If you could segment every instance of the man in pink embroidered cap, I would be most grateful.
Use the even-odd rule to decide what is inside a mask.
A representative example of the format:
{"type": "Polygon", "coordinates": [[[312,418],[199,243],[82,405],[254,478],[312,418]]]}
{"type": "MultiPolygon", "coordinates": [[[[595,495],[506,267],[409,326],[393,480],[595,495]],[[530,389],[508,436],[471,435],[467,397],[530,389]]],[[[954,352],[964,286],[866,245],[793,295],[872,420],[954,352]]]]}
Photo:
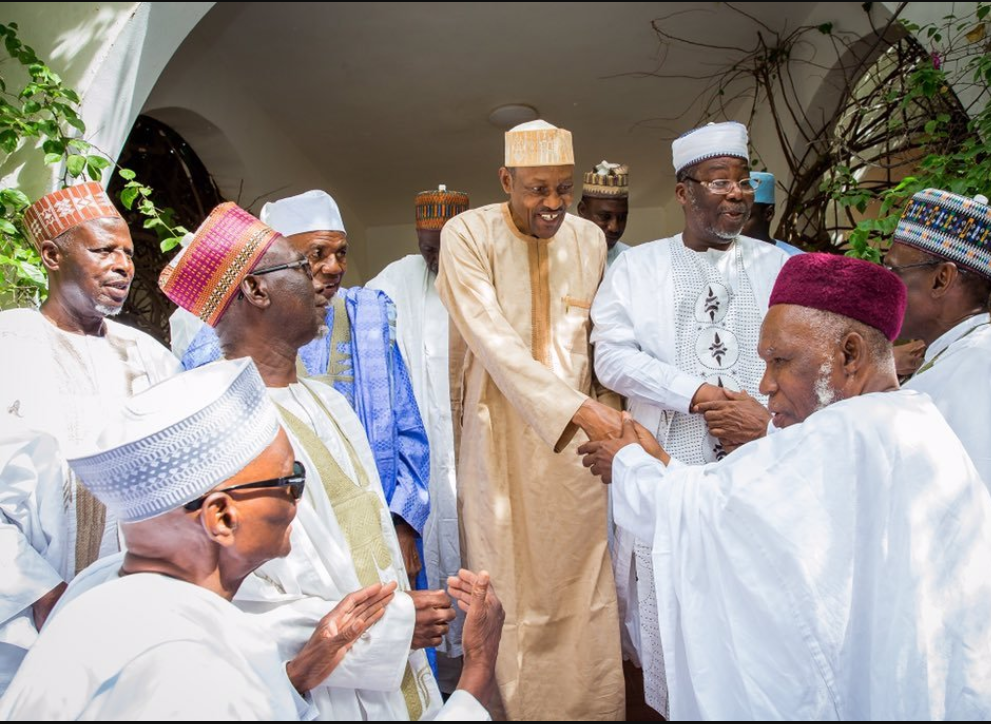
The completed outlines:
{"type": "Polygon", "coordinates": [[[0,312],[0,484],[0,621],[0,694],[5,688],[68,581],[92,561],[118,550],[116,522],[61,460],[92,444],[105,419],[129,397],[178,372],[178,363],[168,350],[146,334],[108,319],[122,310],[133,275],[133,244],[127,227],[99,183],[88,183],[47,194],[27,209],[24,216],[26,230],[39,251],[49,281],[49,293],[40,310],[19,309],[0,312]]]}
{"type": "Polygon", "coordinates": [[[779,431],[737,449],[718,463],[690,467],[671,457],[646,430],[626,417],[621,438],[583,445],[584,463],[612,486],[615,522],[652,543],[660,630],[670,691],[671,719],[986,719],[991,713],[991,524],[991,499],[964,449],[927,394],[898,388],[891,343],[899,334],[906,305],[906,287],[894,273],[865,261],[821,253],[790,257],[778,276],[757,347],[766,367],[760,386],[779,431]]]}

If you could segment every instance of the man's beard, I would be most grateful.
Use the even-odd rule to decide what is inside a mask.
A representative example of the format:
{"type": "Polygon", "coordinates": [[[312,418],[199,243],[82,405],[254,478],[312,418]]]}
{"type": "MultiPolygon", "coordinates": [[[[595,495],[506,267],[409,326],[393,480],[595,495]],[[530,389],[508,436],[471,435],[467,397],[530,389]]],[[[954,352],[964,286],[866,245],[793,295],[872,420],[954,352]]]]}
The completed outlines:
{"type": "Polygon", "coordinates": [[[813,412],[821,410],[837,401],[839,396],[837,391],[831,386],[830,381],[832,373],[832,364],[831,360],[826,360],[820,368],[818,377],[814,385],[814,392],[816,396],[816,405],[813,412]]]}
{"type": "Polygon", "coordinates": [[[123,309],[123,305],[110,306],[112,305],[95,304],[94,309],[104,317],[113,317],[119,315],[123,309]]]}
{"type": "Polygon", "coordinates": [[[314,339],[321,340],[326,338],[330,333],[330,328],[326,325],[320,325],[318,328],[314,339]]]}

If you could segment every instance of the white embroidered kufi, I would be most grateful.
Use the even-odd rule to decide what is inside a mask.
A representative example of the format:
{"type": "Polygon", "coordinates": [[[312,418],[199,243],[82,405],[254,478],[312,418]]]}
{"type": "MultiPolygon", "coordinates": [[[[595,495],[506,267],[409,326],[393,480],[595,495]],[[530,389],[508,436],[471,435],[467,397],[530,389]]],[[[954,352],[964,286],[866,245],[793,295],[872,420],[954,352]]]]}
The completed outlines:
{"type": "Polygon", "coordinates": [[[723,122],[721,123],[711,123],[683,134],[672,143],[673,164],[676,174],[687,167],[709,158],[724,156],[734,156],[749,161],[748,140],[748,130],[743,124],[736,122],[723,122]]]}
{"type": "Polygon", "coordinates": [[[169,512],[197,498],[236,474],[263,452],[275,438],[279,428],[278,416],[255,365],[249,358],[232,361],[221,361],[177,375],[127,400],[122,411],[98,437],[93,454],[68,461],[70,465],[89,490],[122,522],[139,522],[169,512]]]}
{"type": "Polygon", "coordinates": [[[311,190],[298,195],[267,203],[262,207],[259,218],[264,223],[285,236],[318,231],[337,231],[347,234],[341,213],[335,200],[327,193],[321,190],[311,190]]]}
{"type": "Polygon", "coordinates": [[[574,156],[571,132],[554,126],[542,120],[535,120],[515,126],[505,133],[505,164],[506,168],[574,165],[574,156]]]}

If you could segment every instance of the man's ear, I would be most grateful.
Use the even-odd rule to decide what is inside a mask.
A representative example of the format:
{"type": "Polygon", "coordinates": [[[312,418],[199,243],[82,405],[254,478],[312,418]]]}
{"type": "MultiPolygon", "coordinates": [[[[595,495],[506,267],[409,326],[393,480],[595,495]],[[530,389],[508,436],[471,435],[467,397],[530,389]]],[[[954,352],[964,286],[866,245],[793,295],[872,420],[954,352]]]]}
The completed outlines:
{"type": "Polygon", "coordinates": [[[228,547],[233,545],[237,528],[239,524],[239,514],[236,504],[230,496],[222,491],[218,491],[206,497],[200,510],[202,526],[210,539],[221,546],[228,547]]]}
{"type": "Polygon", "coordinates": [[[587,206],[583,198],[578,204],[577,209],[578,215],[583,218],[588,218],[586,215],[587,206]]]}
{"type": "Polygon", "coordinates": [[[859,333],[852,331],[846,333],[841,343],[841,349],[843,356],[843,365],[846,376],[851,376],[855,374],[863,367],[867,360],[868,352],[868,346],[867,342],[859,333]]]}
{"type": "Polygon", "coordinates": [[[271,303],[271,297],[267,289],[267,283],[263,278],[254,276],[249,273],[241,282],[239,286],[239,294],[249,303],[258,308],[267,308],[271,303]]]}
{"type": "Polygon", "coordinates": [[[45,240],[40,243],[39,248],[42,263],[48,271],[58,271],[62,255],[62,251],[58,245],[53,240],[45,240]]]}
{"type": "Polygon", "coordinates": [[[945,262],[938,265],[931,278],[931,289],[930,294],[933,299],[937,299],[942,297],[951,289],[955,282],[959,277],[959,270],[954,262],[945,262]]]}
{"type": "Polygon", "coordinates": [[[500,182],[505,193],[509,195],[512,191],[513,183],[513,178],[511,173],[507,167],[500,167],[498,173],[500,182]]]}
{"type": "Polygon", "coordinates": [[[763,215],[768,224],[772,221],[775,214],[775,204],[768,204],[763,211],[763,215]]]}

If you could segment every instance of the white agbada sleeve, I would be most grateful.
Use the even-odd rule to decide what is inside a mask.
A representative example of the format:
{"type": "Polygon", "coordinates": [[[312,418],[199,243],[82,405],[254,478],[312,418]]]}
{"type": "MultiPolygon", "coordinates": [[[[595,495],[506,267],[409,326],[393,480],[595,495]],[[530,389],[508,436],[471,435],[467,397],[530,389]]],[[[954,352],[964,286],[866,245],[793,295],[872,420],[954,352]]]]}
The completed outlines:
{"type": "Polygon", "coordinates": [[[902,719],[986,718],[991,712],[991,520],[991,499],[955,436],[926,396],[903,391],[870,394],[836,403],[793,426],[742,447],[717,464],[666,468],[637,446],[625,447],[613,462],[615,520],[647,534],[653,517],[652,549],[662,641],[671,695],[671,719],[902,719]]]}
{"type": "Polygon", "coordinates": [[[591,341],[594,346],[594,365],[597,379],[606,387],[626,397],[638,399],[666,409],[687,413],[694,394],[704,382],[701,377],[683,372],[675,365],[658,359],[642,349],[637,339],[631,312],[637,306],[658,303],[657,299],[633,299],[635,266],[640,257],[635,254],[626,253],[619,256],[608,271],[594,299],[591,310],[593,326],[591,341]]]}

